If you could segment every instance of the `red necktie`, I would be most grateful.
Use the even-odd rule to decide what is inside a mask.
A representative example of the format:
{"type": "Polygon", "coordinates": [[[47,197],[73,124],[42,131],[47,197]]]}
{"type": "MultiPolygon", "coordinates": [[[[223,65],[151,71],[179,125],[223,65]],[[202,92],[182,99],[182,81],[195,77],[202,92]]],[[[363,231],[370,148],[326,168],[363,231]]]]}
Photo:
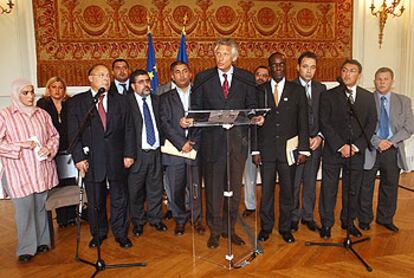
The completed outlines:
{"type": "Polygon", "coordinates": [[[100,117],[104,130],[106,130],[106,112],[104,108],[103,103],[104,95],[100,95],[98,99],[98,113],[100,117]]]}
{"type": "Polygon", "coordinates": [[[227,78],[227,74],[225,73],[223,74],[224,80],[222,87],[223,91],[223,92],[225,99],[227,99],[229,92],[229,84],[227,78]]]}

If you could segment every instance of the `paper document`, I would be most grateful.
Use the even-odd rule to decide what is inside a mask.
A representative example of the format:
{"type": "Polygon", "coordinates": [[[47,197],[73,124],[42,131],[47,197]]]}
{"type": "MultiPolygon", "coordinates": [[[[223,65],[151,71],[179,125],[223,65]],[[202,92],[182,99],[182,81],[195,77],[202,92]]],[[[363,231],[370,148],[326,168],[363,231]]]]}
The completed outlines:
{"type": "Polygon", "coordinates": [[[161,146],[161,152],[167,154],[181,157],[193,160],[195,160],[197,155],[197,151],[195,150],[194,149],[187,153],[184,153],[176,148],[169,140],[165,140],[165,142],[163,146],[161,146]]]}
{"type": "Polygon", "coordinates": [[[286,153],[287,161],[289,166],[290,166],[297,162],[296,161],[298,154],[298,135],[287,140],[286,145],[286,153]]]}
{"type": "Polygon", "coordinates": [[[41,147],[41,145],[39,139],[38,140],[37,136],[33,136],[28,139],[30,141],[34,141],[36,143],[36,147],[34,149],[35,154],[36,158],[38,161],[42,161],[47,159],[47,156],[40,156],[39,153],[38,153],[41,147]]]}

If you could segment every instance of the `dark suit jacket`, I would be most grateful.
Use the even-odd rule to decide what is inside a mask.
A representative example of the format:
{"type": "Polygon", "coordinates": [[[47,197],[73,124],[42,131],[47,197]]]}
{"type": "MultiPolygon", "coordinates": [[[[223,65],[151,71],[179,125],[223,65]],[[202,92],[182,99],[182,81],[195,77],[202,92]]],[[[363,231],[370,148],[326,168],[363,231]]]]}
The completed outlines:
{"type": "Polygon", "coordinates": [[[60,122],[59,119],[59,114],[51,98],[49,97],[43,97],[37,101],[37,106],[43,109],[48,112],[52,119],[53,124],[55,128],[56,128],[58,132],[60,137],[59,142],[59,151],[67,150],[68,146],[67,125],[67,101],[62,101],[62,107],[60,115],[60,122]]]}
{"type": "MultiPolygon", "coordinates": [[[[317,81],[313,80],[311,82],[311,90],[312,98],[311,96],[312,102],[311,100],[312,105],[311,109],[308,109],[309,134],[311,138],[317,136],[320,131],[319,124],[319,114],[320,100],[320,96],[323,91],[326,91],[326,86],[317,81]]],[[[292,81],[298,84],[298,85],[303,86],[300,82],[299,77],[292,81]]],[[[306,92],[304,91],[305,92],[305,96],[306,96],[306,92]]]]}
{"type": "MultiPolygon", "coordinates": [[[[135,172],[139,170],[142,162],[142,158],[139,154],[142,150],[142,131],[144,124],[142,115],[135,97],[135,93],[131,93],[126,96],[128,102],[132,117],[137,136],[134,139],[134,148],[135,152],[138,152],[136,161],[132,167],[131,166],[130,172],[135,172]]],[[[156,124],[159,132],[160,140],[161,144],[163,137],[160,128],[159,111],[158,98],[152,94],[148,97],[152,97],[151,98],[152,107],[155,118],[156,124]]]]}
{"type": "Polygon", "coordinates": [[[309,133],[308,122],[307,101],[303,87],[293,82],[285,80],[285,85],[277,109],[275,105],[270,80],[262,87],[266,89],[257,93],[258,103],[259,108],[270,108],[271,110],[267,115],[263,126],[258,128],[257,150],[259,150],[261,155],[262,161],[274,161],[278,160],[286,162],[286,141],[292,137],[299,136],[298,151],[309,151],[309,133]]]}
{"type": "MultiPolygon", "coordinates": [[[[256,88],[246,82],[242,82],[240,79],[249,81],[249,83],[254,84],[254,77],[250,72],[234,67],[233,75],[228,97],[225,100],[218,73],[217,68],[213,68],[203,71],[196,75],[193,88],[195,88],[191,96],[191,109],[196,110],[220,110],[243,109],[256,108],[256,88]]],[[[225,130],[221,127],[207,127],[202,130],[202,144],[201,148],[203,153],[203,158],[207,161],[212,162],[225,159],[226,155],[225,130]]],[[[247,127],[234,127],[230,130],[231,142],[234,146],[240,146],[240,151],[243,156],[247,156],[247,127]]]]}
{"type": "MultiPolygon", "coordinates": [[[[107,128],[105,132],[96,107],[92,111],[91,124],[84,131],[81,137],[77,139],[74,147],[72,151],[72,155],[75,163],[87,159],[83,151],[83,147],[88,146],[90,150],[90,157],[93,156],[93,161],[89,158],[90,170],[93,166],[95,174],[95,182],[102,182],[107,176],[109,180],[121,180],[125,179],[127,175],[127,171],[124,167],[123,159],[127,157],[136,159],[135,143],[136,135],[129,110],[126,98],[117,94],[108,94],[107,119],[107,128]]],[[[68,134],[70,142],[74,138],[80,127],[81,122],[91,105],[93,99],[91,90],[74,96],[68,103],[68,134]]],[[[91,175],[91,170],[86,173],[86,181],[93,181],[91,175]]]]}
{"type": "MultiPolygon", "coordinates": [[[[188,129],[188,136],[185,135],[185,129],[181,128],[179,124],[180,119],[185,116],[185,111],[183,106],[179,95],[176,89],[173,89],[163,94],[159,97],[160,101],[160,126],[165,139],[169,140],[178,150],[181,150],[185,143],[190,139],[195,142],[194,149],[198,150],[201,137],[201,133],[197,132],[192,128],[188,129]]],[[[164,154],[162,160],[164,165],[169,165],[180,164],[184,163],[186,159],[176,156],[164,154]]]]}
{"type": "MultiPolygon", "coordinates": [[[[338,151],[343,145],[348,143],[350,131],[348,127],[349,119],[349,106],[347,102],[347,97],[342,86],[338,86],[334,88],[322,93],[320,104],[320,127],[325,139],[325,143],[323,151],[323,158],[324,162],[336,162],[342,160],[341,155],[338,151]]],[[[356,94],[356,99],[353,107],[361,122],[364,131],[369,139],[373,136],[376,127],[377,115],[374,97],[372,93],[360,87],[357,87],[356,94]]],[[[367,144],[366,140],[363,135],[362,131],[354,116],[351,120],[352,134],[352,143],[357,146],[361,154],[363,154],[367,144]]],[[[353,161],[363,163],[363,155],[356,155],[353,161]]]]}
{"type": "MultiPolygon", "coordinates": [[[[117,86],[116,86],[114,81],[112,81],[110,85],[109,92],[109,93],[113,94],[117,93],[116,94],[122,95],[122,92],[119,92],[117,88],[117,86]]],[[[127,88],[128,90],[127,89],[127,94],[129,94],[133,93],[131,86],[131,83],[129,83],[129,87],[127,88]]]]}

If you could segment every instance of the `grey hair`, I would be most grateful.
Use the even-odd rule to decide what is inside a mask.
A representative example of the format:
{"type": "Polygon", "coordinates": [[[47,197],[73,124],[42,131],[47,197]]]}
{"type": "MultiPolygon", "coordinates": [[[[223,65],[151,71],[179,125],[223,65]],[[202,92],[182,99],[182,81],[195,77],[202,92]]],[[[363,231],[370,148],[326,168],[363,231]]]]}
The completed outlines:
{"type": "Polygon", "coordinates": [[[238,45],[233,39],[229,38],[221,38],[223,39],[218,39],[215,43],[214,51],[215,53],[220,45],[230,46],[231,48],[231,53],[233,58],[239,56],[238,49],[238,45]]]}

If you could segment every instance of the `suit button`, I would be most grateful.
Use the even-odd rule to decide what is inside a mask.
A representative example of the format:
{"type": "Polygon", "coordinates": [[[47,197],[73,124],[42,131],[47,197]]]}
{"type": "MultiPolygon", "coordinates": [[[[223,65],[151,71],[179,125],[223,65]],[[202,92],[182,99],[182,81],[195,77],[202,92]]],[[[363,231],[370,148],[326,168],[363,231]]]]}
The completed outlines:
{"type": "Polygon", "coordinates": [[[276,114],[279,114],[279,111],[276,111],[276,114]]]}
{"type": "Polygon", "coordinates": [[[278,123],[275,125],[278,127],[281,125],[278,123]]]}
{"type": "Polygon", "coordinates": [[[276,136],[276,139],[279,139],[280,137],[281,136],[276,136]]]}

